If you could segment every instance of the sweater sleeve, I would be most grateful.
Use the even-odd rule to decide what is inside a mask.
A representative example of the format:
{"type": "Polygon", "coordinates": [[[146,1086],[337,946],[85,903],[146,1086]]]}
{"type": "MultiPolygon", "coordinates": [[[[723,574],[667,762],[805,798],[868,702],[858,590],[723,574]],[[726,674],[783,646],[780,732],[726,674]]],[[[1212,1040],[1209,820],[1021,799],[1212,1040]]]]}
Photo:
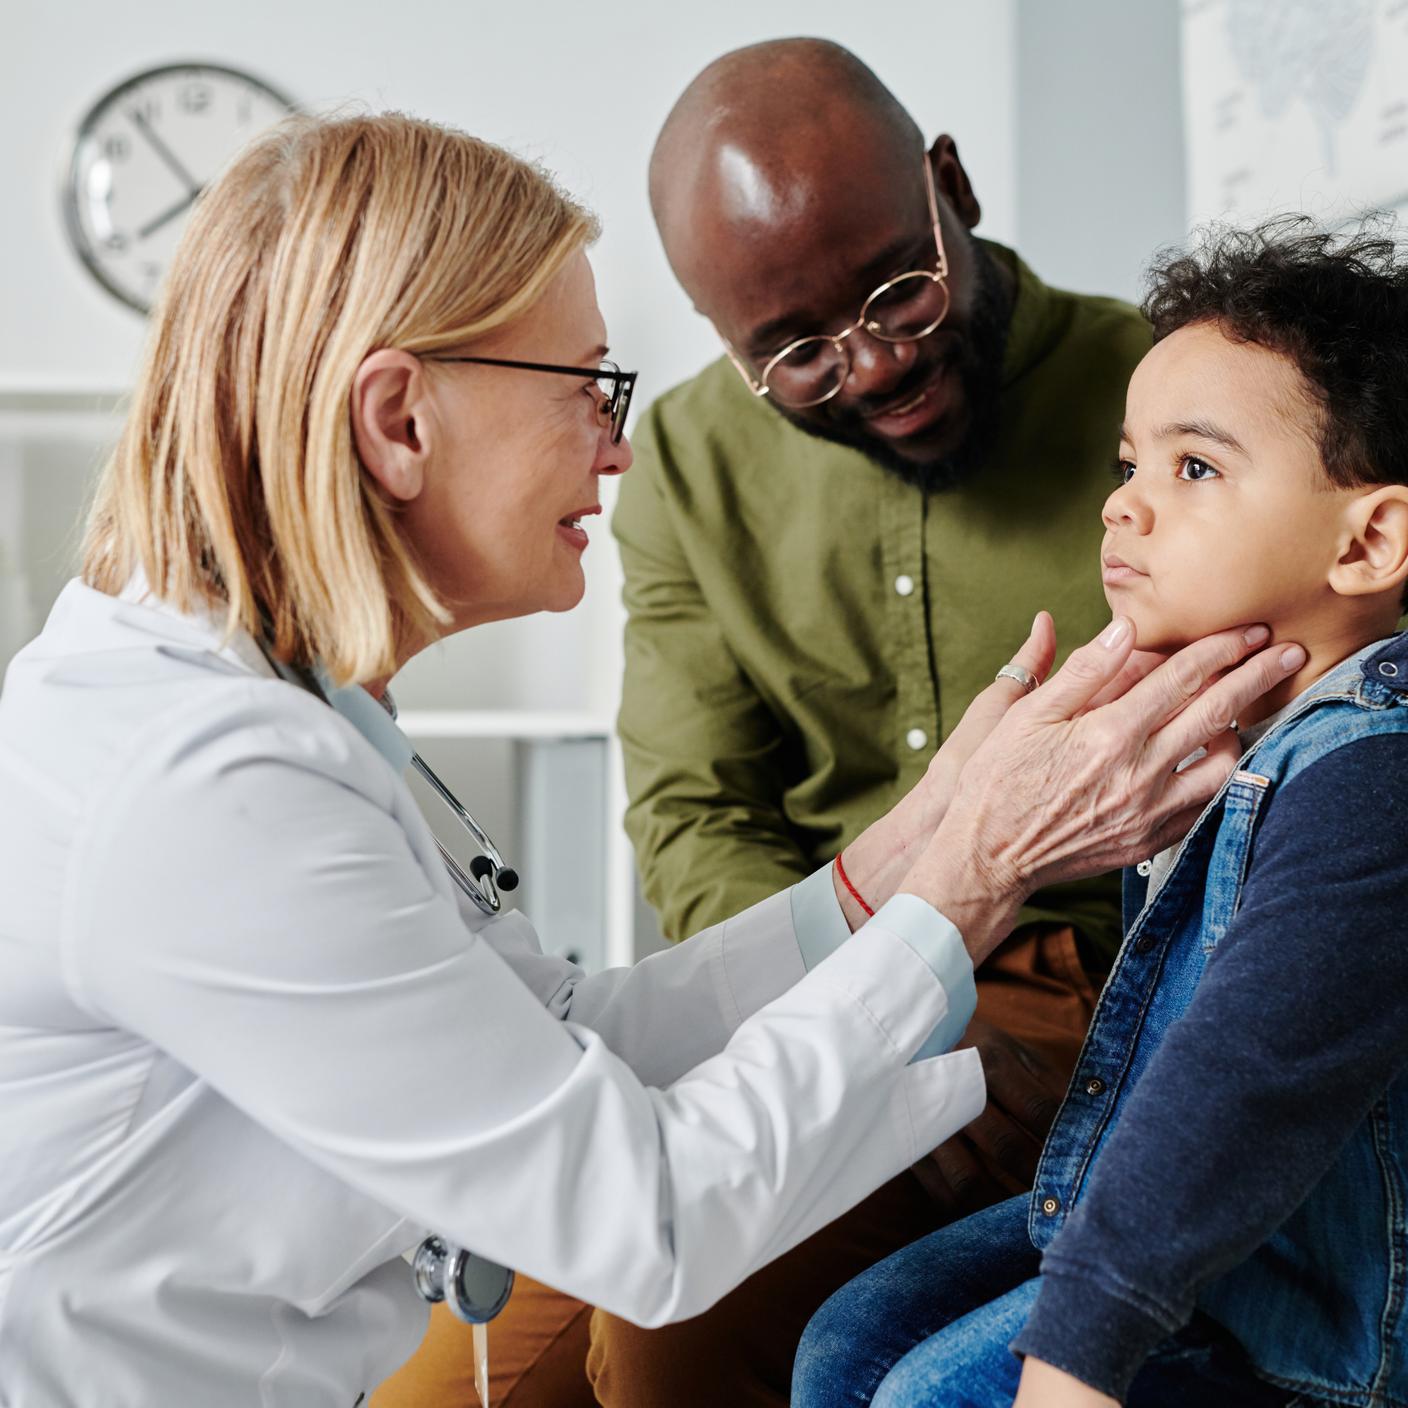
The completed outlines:
{"type": "Polygon", "coordinates": [[[1014,1349],[1058,1366],[1107,1394],[1120,1398],[1153,1346],[1188,1322],[1200,1287],[1247,1259],[1304,1201],[1376,1100],[1408,1064],[1408,944],[1403,938],[1402,897],[1408,890],[1408,806],[1400,782],[1408,756],[1408,735],[1381,735],[1344,745],[1304,770],[1279,793],[1257,837],[1241,908],[1212,958],[1186,1014],[1171,1026],[1093,1171],[1087,1190],[1043,1258],[1041,1293],[1014,1349]]]}

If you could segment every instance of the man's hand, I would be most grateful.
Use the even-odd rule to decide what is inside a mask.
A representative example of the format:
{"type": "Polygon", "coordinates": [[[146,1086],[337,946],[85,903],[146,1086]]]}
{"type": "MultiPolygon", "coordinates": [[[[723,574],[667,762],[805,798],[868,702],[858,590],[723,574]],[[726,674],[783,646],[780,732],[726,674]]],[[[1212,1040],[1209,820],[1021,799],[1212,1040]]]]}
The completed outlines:
{"type": "Polygon", "coordinates": [[[1040,1052],[980,1018],[973,1018],[960,1045],[977,1048],[983,1064],[989,1099],[983,1114],[916,1166],[914,1171],[930,1194],[954,1216],[970,1213],[989,1200],[981,1195],[995,1184],[1011,1196],[1031,1188],[1042,1146],[1066,1090],[1067,1078],[1040,1052]]]}
{"type": "Polygon", "coordinates": [[[1090,1387],[1071,1375],[1040,1360],[1028,1357],[1025,1362],[1013,1408],[1119,1408],[1118,1401],[1090,1387]]]}

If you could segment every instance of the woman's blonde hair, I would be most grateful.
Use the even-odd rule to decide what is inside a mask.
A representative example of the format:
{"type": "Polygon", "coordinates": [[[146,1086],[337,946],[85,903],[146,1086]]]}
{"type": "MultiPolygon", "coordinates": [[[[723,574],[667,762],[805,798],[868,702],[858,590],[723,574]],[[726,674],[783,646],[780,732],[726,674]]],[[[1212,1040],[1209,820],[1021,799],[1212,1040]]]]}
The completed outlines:
{"type": "Polygon", "coordinates": [[[246,150],[200,200],[168,275],[122,437],[100,480],[85,542],[83,580],[110,595],[121,592],[139,566],[156,594],[181,609],[223,604],[228,628],[266,635],[279,657],[304,665],[318,660],[337,682],[369,680],[394,669],[397,644],[449,620],[398,528],[395,508],[358,461],[351,428],[350,397],[355,371],[369,351],[386,346],[425,352],[466,344],[517,319],[532,306],[572,253],[596,236],[596,222],[540,169],[485,141],[401,115],[289,120],[246,150]]]}

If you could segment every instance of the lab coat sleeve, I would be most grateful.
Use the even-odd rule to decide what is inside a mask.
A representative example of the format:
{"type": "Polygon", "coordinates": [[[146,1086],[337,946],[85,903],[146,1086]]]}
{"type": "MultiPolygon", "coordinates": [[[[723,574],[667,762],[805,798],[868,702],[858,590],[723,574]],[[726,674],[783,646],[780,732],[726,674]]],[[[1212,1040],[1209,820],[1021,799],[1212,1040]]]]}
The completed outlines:
{"type": "MultiPolygon", "coordinates": [[[[468,930],[405,786],[351,729],[331,723],[323,706],[270,681],[239,685],[220,707],[156,721],[88,818],[74,856],[61,944],[70,992],[94,1017],[148,1039],[301,1154],[394,1211],[496,1260],[643,1325],[696,1315],[745,1277],[834,1218],[978,1114],[984,1097],[981,1067],[971,1050],[909,1063],[950,1005],[943,985],[911,947],[877,920],[734,1030],[720,1050],[667,1085],[649,1086],[593,1030],[554,1017],[490,944],[468,930]]],[[[719,1005],[726,960],[679,975],[705,1011],[719,1005]]]]}
{"type": "MultiPolygon", "coordinates": [[[[457,894],[461,916],[486,939],[554,1016],[590,1028],[648,1084],[666,1084],[720,1049],[743,1019],[780,994],[852,937],[830,880],[830,867],[824,867],[803,881],[724,922],[633,966],[590,975],[568,960],[543,953],[537,934],[523,913],[513,911],[487,922],[470,900],[457,894]]],[[[890,903],[886,926],[916,950],[940,979],[950,1002],[945,1016],[920,1049],[918,1059],[947,1052],[961,1036],[977,1004],[972,967],[956,930],[917,897],[903,894],[890,903]]]]}
{"type": "Polygon", "coordinates": [[[590,975],[565,959],[543,953],[536,932],[522,912],[510,912],[487,922],[469,899],[456,895],[462,919],[488,942],[554,1016],[593,1030],[646,1084],[665,1085],[720,1050],[743,1020],[796,983],[806,972],[799,922],[810,922],[825,931],[827,916],[805,911],[799,919],[794,887],[637,964],[590,975]]]}

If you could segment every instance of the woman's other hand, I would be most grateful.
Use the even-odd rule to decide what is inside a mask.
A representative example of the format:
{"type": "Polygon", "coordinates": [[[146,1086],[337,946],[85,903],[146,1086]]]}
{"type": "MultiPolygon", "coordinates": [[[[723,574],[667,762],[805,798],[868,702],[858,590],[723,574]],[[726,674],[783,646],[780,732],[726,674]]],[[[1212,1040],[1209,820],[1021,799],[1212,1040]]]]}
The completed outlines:
{"type": "MultiPolygon", "coordinates": [[[[1002,676],[973,698],[962,718],[930,762],[923,779],[905,797],[845,849],[845,870],[858,890],[875,909],[894,893],[943,820],[966,763],[1010,708],[1027,693],[1015,680],[1002,676]]],[[[1054,660],[1057,644],[1051,615],[1042,610],[1034,619],[1031,632],[1011,662],[1028,670],[1037,681],[1044,680],[1054,660]]],[[[866,921],[865,913],[833,872],[837,896],[853,931],[866,921]]]]}
{"type": "Polygon", "coordinates": [[[1040,1360],[1028,1357],[1025,1361],[1013,1408],[1119,1408],[1117,1400],[1094,1389],[1067,1373],[1040,1360]]]}
{"type": "Polygon", "coordinates": [[[1079,648],[1046,684],[1008,708],[968,759],[942,822],[899,888],[929,900],[957,925],[976,964],[1006,935],[1023,900],[1035,890],[1059,881],[1100,873],[1142,860],[1182,837],[1234,767],[1239,751],[1228,726],[1251,702],[1302,667],[1306,654],[1297,644],[1258,650],[1270,636],[1265,626],[1229,629],[1188,645],[1133,684],[1123,696],[1092,708],[1092,703],[1127,669],[1134,644],[1133,624],[1121,616],[1095,641],[1079,648]],[[1207,754],[1179,772],[1178,765],[1201,747],[1207,754]]]}

